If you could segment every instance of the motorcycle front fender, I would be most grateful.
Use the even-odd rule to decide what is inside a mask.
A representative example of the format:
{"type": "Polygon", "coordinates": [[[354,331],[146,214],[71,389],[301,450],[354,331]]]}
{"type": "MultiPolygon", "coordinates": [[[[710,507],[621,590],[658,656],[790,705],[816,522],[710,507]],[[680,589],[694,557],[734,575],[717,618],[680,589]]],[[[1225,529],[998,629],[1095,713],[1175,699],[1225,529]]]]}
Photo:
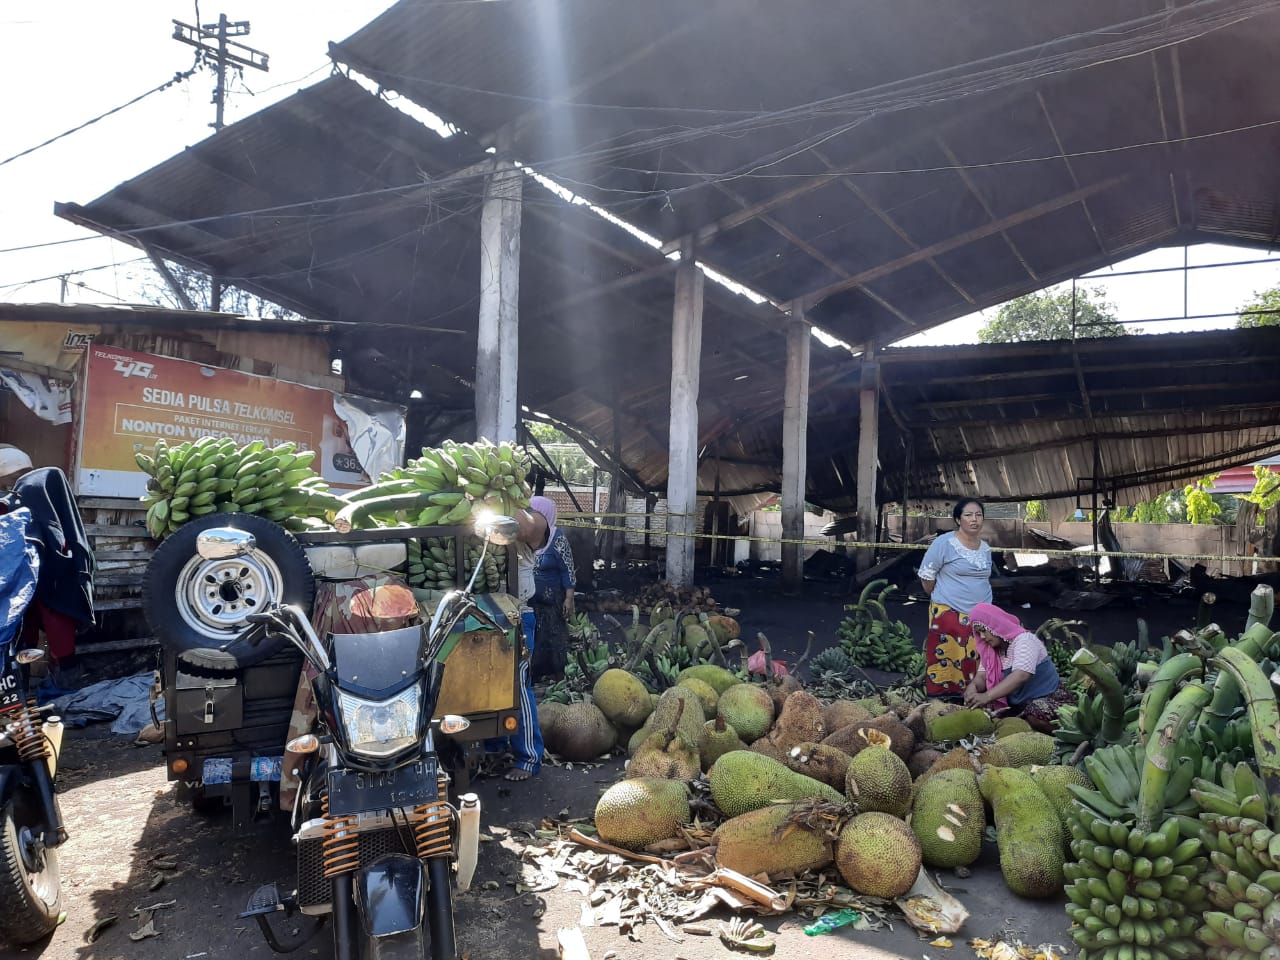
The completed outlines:
{"type": "Polygon", "coordinates": [[[405,854],[387,854],[375,860],[362,869],[356,877],[354,897],[366,945],[360,956],[369,960],[419,960],[428,956],[424,924],[427,893],[427,879],[421,860],[405,854]]]}

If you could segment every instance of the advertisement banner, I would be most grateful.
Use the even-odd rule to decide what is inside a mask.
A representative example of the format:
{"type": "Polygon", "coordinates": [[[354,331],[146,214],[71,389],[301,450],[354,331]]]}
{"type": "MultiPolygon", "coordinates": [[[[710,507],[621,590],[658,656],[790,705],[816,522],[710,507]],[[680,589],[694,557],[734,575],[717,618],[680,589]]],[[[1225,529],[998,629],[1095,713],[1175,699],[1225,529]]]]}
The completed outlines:
{"type": "Polygon", "coordinates": [[[6,354],[24,361],[63,370],[74,370],[100,328],[95,324],[24,323],[17,321],[0,321],[0,359],[6,354]]]}
{"type": "Polygon", "coordinates": [[[134,352],[114,347],[89,346],[83,381],[83,401],[76,471],[78,495],[133,497],[143,495],[147,478],[136,465],[135,453],[149,451],[160,437],[172,446],[204,436],[231,437],[241,444],[261,439],[268,447],[292,440],[300,449],[320,451],[313,468],[332,484],[355,487],[367,482],[348,441],[345,424],[335,411],[331,391],[186,361],[134,352]]]}

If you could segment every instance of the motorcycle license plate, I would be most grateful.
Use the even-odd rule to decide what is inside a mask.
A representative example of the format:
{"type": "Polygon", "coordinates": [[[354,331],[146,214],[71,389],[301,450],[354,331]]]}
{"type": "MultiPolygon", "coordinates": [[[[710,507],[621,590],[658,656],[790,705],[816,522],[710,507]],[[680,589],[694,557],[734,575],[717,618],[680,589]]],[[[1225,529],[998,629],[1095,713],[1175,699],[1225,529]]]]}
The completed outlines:
{"type": "Polygon", "coordinates": [[[20,679],[17,672],[17,664],[13,663],[10,670],[0,670],[0,709],[6,708],[17,705],[22,701],[20,679]]]}
{"type": "Polygon", "coordinates": [[[425,758],[414,763],[394,770],[375,773],[337,769],[328,772],[329,810],[331,816],[351,815],[383,809],[417,805],[438,800],[438,778],[437,763],[434,758],[425,758]]]}

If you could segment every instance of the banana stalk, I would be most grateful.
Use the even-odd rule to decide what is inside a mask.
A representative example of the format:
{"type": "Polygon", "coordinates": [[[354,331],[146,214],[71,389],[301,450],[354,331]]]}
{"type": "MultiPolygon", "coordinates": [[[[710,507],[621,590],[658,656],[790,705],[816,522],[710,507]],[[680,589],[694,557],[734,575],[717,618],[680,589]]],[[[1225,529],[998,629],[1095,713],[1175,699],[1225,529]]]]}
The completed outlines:
{"type": "Polygon", "coordinates": [[[1246,623],[1246,632],[1256,624],[1260,624],[1265,627],[1269,624],[1274,612],[1274,588],[1267,584],[1260,584],[1252,591],[1248,616],[1246,623]]]}
{"type": "Polygon", "coordinates": [[[1079,672],[1093,681],[1103,699],[1104,713],[1101,734],[1104,744],[1115,744],[1120,742],[1124,735],[1126,706],[1125,694],[1112,670],[1089,649],[1080,649],[1072,656],[1071,663],[1079,672]]]}
{"type": "Polygon", "coordinates": [[[1202,660],[1193,654],[1185,653],[1176,655],[1161,665],[1148,685],[1140,707],[1138,721],[1138,735],[1140,743],[1147,744],[1155,726],[1176,690],[1186,681],[1197,675],[1203,677],[1204,668],[1202,660]]]}
{"type": "MultiPolygon", "coordinates": [[[[1220,674],[1215,686],[1212,700],[1206,709],[1203,721],[1219,731],[1223,729],[1240,704],[1240,687],[1234,676],[1228,672],[1220,674]]],[[[1267,625],[1259,623],[1248,628],[1234,645],[1235,649],[1251,660],[1256,661],[1270,642],[1273,633],[1267,625]]]]}
{"type": "Polygon", "coordinates": [[[1147,744],[1137,804],[1136,830],[1147,834],[1159,826],[1165,816],[1164,798],[1173,765],[1176,761],[1177,747],[1191,720],[1210,699],[1211,692],[1201,684],[1188,684],[1175,696],[1162,713],[1156,727],[1159,735],[1147,744]]]}
{"type": "Polygon", "coordinates": [[[1229,675],[1244,693],[1253,736],[1255,760],[1270,799],[1268,812],[1271,829],[1280,833],[1280,706],[1267,676],[1247,652],[1239,647],[1222,650],[1216,661],[1223,673],[1219,680],[1219,687],[1224,677],[1229,675]]]}

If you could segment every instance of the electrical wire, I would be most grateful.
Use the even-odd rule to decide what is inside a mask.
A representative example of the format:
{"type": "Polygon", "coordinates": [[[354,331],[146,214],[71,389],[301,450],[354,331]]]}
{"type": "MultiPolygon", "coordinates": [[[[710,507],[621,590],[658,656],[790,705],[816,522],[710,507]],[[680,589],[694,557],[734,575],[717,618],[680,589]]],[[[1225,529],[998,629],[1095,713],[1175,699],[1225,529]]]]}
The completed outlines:
{"type": "Polygon", "coordinates": [[[171,79],[122,104],[53,137],[0,161],[0,167],[26,156],[69,136],[121,111],[145,99],[153,94],[160,92],[191,77],[199,68],[198,61],[190,70],[175,73],[171,79]]]}

